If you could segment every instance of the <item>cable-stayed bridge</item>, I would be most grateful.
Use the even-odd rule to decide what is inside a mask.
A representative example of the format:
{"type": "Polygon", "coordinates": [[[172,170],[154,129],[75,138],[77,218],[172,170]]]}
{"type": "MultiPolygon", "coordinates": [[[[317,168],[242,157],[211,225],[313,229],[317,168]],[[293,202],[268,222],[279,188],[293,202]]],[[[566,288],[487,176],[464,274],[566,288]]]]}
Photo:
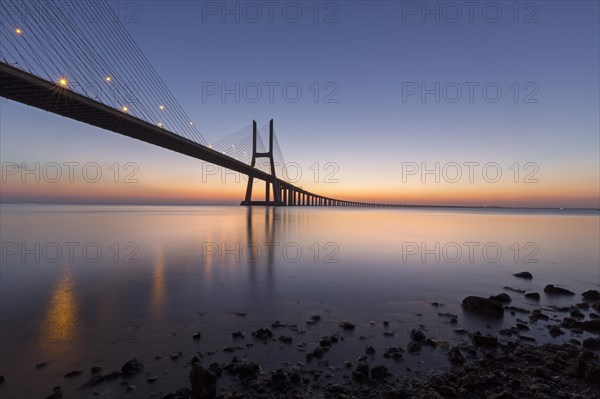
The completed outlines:
{"type": "Polygon", "coordinates": [[[268,149],[263,143],[256,122],[213,144],[208,143],[171,92],[105,0],[89,0],[74,8],[72,0],[1,0],[0,51],[0,96],[15,101],[168,149],[244,174],[249,177],[247,190],[242,205],[305,206],[345,206],[382,207],[391,205],[356,202],[333,198],[306,191],[286,180],[284,174],[277,172],[277,167],[285,165],[271,119],[268,127],[269,135],[268,149]],[[265,182],[265,201],[252,201],[252,195],[254,178],[265,182]],[[266,158],[269,163],[256,163],[260,158],[266,158]]]}

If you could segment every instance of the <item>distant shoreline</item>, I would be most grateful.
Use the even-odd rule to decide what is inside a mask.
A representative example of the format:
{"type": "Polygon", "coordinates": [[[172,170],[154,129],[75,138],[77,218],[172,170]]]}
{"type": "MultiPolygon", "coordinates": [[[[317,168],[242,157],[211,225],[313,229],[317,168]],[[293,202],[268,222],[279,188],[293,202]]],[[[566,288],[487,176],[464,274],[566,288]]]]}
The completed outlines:
{"type": "MultiPolygon", "coordinates": [[[[433,204],[429,205],[409,204],[387,204],[392,207],[399,208],[407,208],[446,209],[470,209],[493,210],[519,210],[574,211],[600,211],[600,208],[586,207],[581,208],[575,207],[520,207],[498,206],[493,205],[489,206],[479,205],[437,205],[433,204]]],[[[111,202],[18,202],[2,201],[0,205],[60,205],[115,206],[198,206],[196,207],[207,206],[241,207],[240,205],[233,203],[139,203],[111,202]]],[[[320,208],[315,206],[290,206],[290,208],[320,208]]],[[[337,207],[331,206],[330,208],[354,208],[352,207],[337,207]]]]}

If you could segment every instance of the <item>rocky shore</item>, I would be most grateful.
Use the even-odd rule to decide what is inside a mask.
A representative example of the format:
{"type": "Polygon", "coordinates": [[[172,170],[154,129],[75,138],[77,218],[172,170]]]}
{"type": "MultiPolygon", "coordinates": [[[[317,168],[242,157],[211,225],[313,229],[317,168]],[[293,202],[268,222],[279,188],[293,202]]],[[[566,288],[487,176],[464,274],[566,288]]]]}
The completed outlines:
{"type": "MultiPolygon", "coordinates": [[[[462,301],[463,311],[484,321],[511,314],[514,324],[493,334],[462,328],[457,314],[438,313],[461,339],[452,344],[435,336],[423,325],[411,329],[406,336],[407,342],[399,343],[388,321],[370,322],[368,327],[355,325],[352,320],[339,320],[336,332],[318,337],[317,342],[306,343],[303,339],[303,326],[278,322],[252,331],[233,331],[230,338],[237,344],[209,352],[188,354],[176,352],[167,355],[174,361],[186,361],[187,377],[180,388],[172,392],[157,391],[149,395],[137,396],[136,384],[155,384],[162,377],[152,371],[151,360],[132,358],[118,370],[106,372],[99,366],[91,369],[88,378],[82,370],[67,370],[64,377],[68,379],[83,379],[78,391],[83,396],[111,397],[145,397],[154,399],[273,398],[369,398],[399,399],[406,398],[434,399],[441,398],[507,399],[516,398],[551,399],[577,399],[600,398],[600,293],[596,290],[589,290],[579,295],[559,285],[547,285],[542,294],[504,287],[504,292],[487,297],[467,296],[462,301]],[[301,353],[304,360],[270,368],[253,361],[244,350],[256,345],[284,345],[301,353]],[[532,310],[510,306],[516,294],[535,301],[543,295],[571,298],[574,305],[541,307],[532,310]],[[406,365],[409,358],[418,357],[429,348],[443,355],[444,365],[417,374],[406,365]],[[330,354],[343,345],[347,334],[364,346],[364,354],[341,361],[331,361],[330,354]],[[361,328],[381,327],[391,346],[374,345],[363,335],[361,328]],[[550,342],[538,342],[533,329],[548,331],[550,342]],[[231,355],[230,361],[222,362],[212,360],[217,352],[231,355]],[[104,395],[98,388],[114,384],[113,395],[104,395]]],[[[46,398],[57,399],[67,395],[58,384],[46,398]]],[[[321,323],[321,315],[315,314],[305,324],[310,325],[321,323]]],[[[190,340],[200,341],[203,334],[199,330],[191,335],[190,340]]],[[[534,278],[527,272],[515,274],[515,278],[534,278]]],[[[9,376],[0,375],[0,384],[10,384],[9,376]]],[[[48,364],[41,362],[35,368],[44,369],[48,364]]],[[[437,308],[443,305],[433,301],[430,306],[437,308]]]]}

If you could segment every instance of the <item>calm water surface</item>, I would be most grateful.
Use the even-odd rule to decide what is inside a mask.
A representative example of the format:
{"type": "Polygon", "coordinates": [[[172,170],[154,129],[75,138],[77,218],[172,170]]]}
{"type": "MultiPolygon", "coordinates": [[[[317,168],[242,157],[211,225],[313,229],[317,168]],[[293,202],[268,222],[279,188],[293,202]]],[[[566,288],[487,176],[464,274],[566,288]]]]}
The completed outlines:
{"type": "MultiPolygon", "coordinates": [[[[452,331],[460,327],[493,333],[515,323],[516,316],[507,313],[502,320],[484,320],[462,312],[460,302],[467,295],[488,296],[502,292],[505,286],[540,292],[547,283],[559,284],[579,293],[600,286],[600,217],[596,211],[564,212],[489,210],[317,208],[248,209],[239,207],[190,207],[1,205],[1,323],[0,373],[7,379],[0,389],[3,398],[46,397],[55,385],[62,385],[68,397],[93,397],[91,390],[76,390],[89,379],[91,366],[98,365],[110,372],[134,356],[143,360],[149,372],[161,378],[153,386],[147,383],[143,374],[132,379],[137,389],[127,397],[143,397],[159,391],[167,392],[186,385],[188,360],[197,352],[218,351],[206,362],[230,360],[233,355],[219,350],[232,344],[231,332],[237,330],[253,331],[277,321],[297,324],[305,333],[300,335],[286,328],[274,330],[276,335],[291,335],[294,344],[254,342],[249,336],[240,346],[253,341],[255,345],[235,352],[270,369],[284,362],[306,362],[304,353],[296,350],[296,343],[307,342],[309,351],[318,343],[318,337],[338,331],[339,320],[350,320],[358,327],[352,332],[342,332],[346,339],[326,355],[334,368],[363,354],[366,345],[374,345],[379,356],[385,347],[406,345],[408,331],[422,323],[428,328],[428,336],[452,343],[468,339],[452,331]],[[512,277],[512,273],[527,270],[534,274],[532,282],[512,277]],[[437,313],[449,313],[459,316],[456,327],[437,313]],[[64,379],[64,374],[72,370],[84,371],[78,378],[64,379]],[[314,313],[322,316],[320,324],[305,324],[314,313]],[[182,359],[170,361],[169,353],[183,351],[182,359]],[[201,340],[191,339],[195,331],[201,331],[201,340]],[[385,330],[396,332],[392,338],[382,335],[385,330]],[[47,367],[36,369],[36,364],[48,361],[47,367]],[[430,305],[434,300],[444,305],[437,307],[430,305]]],[[[376,359],[397,370],[446,366],[444,352],[426,348],[420,356],[410,356],[399,364],[376,359]]],[[[575,304],[579,298],[559,299],[542,296],[540,303],[527,300],[520,294],[507,291],[513,298],[512,305],[532,309],[542,306],[575,304]]],[[[117,383],[98,387],[99,397],[124,395],[124,388],[117,383]]],[[[551,340],[542,326],[530,332],[541,341],[551,340]]]]}

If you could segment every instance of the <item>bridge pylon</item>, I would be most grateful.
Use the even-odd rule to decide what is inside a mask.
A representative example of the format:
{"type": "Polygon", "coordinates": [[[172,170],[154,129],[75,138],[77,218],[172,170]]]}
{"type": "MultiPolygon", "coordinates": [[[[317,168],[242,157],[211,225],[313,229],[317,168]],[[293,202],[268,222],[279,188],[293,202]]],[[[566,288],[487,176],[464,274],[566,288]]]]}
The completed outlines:
{"type": "Polygon", "coordinates": [[[257,152],[257,124],[255,120],[253,120],[253,141],[251,167],[255,167],[257,158],[268,158],[270,163],[272,181],[265,181],[265,201],[253,201],[252,198],[253,184],[254,178],[251,176],[248,177],[248,181],[245,200],[241,202],[241,205],[250,206],[256,205],[261,206],[280,206],[284,205],[281,196],[281,189],[276,175],[273,152],[274,130],[274,122],[271,118],[269,125],[269,144],[267,152],[257,152]],[[273,193],[273,199],[271,202],[271,190],[273,193]]]}

